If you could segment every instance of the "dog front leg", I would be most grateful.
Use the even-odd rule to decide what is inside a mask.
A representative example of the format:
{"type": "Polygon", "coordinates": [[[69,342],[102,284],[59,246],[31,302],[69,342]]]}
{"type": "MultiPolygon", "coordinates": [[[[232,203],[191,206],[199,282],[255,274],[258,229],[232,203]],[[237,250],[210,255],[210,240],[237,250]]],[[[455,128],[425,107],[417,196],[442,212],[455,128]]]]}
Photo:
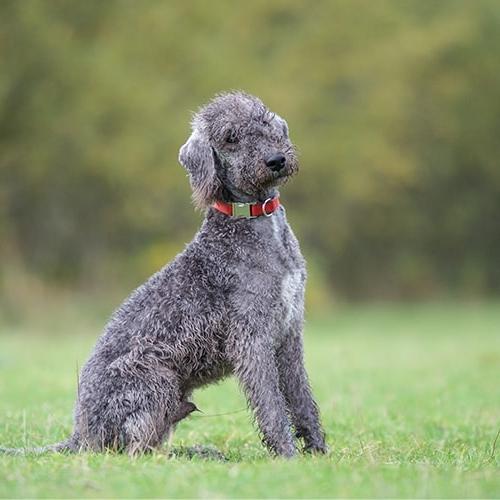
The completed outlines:
{"type": "Polygon", "coordinates": [[[238,378],[249,403],[253,410],[262,435],[262,441],[271,452],[284,457],[291,457],[296,453],[290,422],[287,415],[285,399],[279,387],[278,369],[272,347],[266,343],[265,339],[248,337],[245,341],[240,342],[233,355],[233,365],[235,374],[238,378]]]}
{"type": "Polygon", "coordinates": [[[324,431],[321,426],[318,407],[314,400],[304,365],[301,325],[291,329],[290,335],[286,337],[277,354],[277,359],[281,388],[286,399],[287,404],[297,436],[304,439],[305,451],[320,453],[326,453],[328,449],[325,443],[324,431]]]}

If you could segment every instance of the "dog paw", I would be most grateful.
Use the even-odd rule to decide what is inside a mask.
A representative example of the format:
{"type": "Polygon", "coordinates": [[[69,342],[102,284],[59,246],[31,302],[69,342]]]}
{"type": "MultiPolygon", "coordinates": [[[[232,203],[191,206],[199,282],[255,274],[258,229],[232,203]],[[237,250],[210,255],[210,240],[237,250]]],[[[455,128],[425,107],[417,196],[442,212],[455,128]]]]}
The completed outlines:
{"type": "Polygon", "coordinates": [[[307,454],[322,455],[328,454],[329,450],[328,446],[324,443],[320,443],[316,444],[309,444],[304,447],[303,452],[307,454]]]}

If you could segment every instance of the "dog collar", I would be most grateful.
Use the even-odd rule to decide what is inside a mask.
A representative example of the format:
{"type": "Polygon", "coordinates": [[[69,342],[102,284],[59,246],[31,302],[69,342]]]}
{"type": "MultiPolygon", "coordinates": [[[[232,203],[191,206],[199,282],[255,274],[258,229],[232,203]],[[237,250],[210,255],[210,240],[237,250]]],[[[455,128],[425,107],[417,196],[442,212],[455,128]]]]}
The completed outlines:
{"type": "Polygon", "coordinates": [[[239,218],[254,218],[262,216],[270,217],[280,206],[279,195],[274,198],[269,198],[262,203],[242,203],[238,202],[230,203],[217,200],[212,206],[217,210],[229,216],[239,218]]]}

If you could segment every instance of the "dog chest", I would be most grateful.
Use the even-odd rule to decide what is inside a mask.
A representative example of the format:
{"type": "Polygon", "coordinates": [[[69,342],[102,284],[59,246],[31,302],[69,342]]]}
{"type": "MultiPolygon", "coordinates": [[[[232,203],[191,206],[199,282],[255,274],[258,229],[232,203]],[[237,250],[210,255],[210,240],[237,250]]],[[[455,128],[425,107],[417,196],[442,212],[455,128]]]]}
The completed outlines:
{"type": "Polygon", "coordinates": [[[282,279],[281,292],[281,307],[283,314],[283,323],[286,329],[289,327],[294,319],[300,319],[303,312],[304,275],[304,273],[299,269],[286,273],[282,279]]]}

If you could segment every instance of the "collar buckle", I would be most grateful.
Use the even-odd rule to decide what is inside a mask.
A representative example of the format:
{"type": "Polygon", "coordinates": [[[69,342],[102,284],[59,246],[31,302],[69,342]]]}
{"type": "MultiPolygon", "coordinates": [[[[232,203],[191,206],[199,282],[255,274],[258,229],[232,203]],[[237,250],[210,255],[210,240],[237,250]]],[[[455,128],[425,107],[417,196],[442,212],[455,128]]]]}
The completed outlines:
{"type": "Polygon", "coordinates": [[[254,218],[257,216],[252,215],[251,210],[251,206],[254,204],[248,203],[233,202],[232,204],[231,202],[232,208],[232,215],[233,217],[244,218],[254,218]]]}
{"type": "Polygon", "coordinates": [[[273,200],[271,199],[273,198],[267,198],[262,205],[262,211],[264,216],[266,217],[270,217],[273,213],[273,211],[269,212],[270,213],[266,212],[266,205],[273,200]]]}

